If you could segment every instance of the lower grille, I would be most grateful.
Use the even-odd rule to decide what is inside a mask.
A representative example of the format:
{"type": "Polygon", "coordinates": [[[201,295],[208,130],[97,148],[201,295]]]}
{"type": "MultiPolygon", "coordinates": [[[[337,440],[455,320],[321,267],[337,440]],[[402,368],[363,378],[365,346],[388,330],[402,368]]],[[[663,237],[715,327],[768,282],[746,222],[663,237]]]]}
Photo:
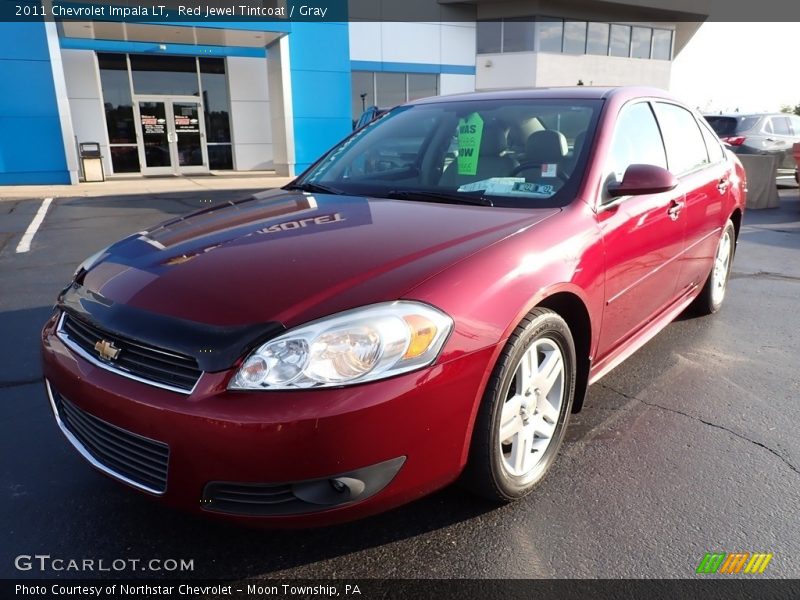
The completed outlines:
{"type": "Polygon", "coordinates": [[[169,447],[164,443],[144,437],[108,423],[84,411],[51,388],[48,383],[51,400],[62,428],[75,439],[69,439],[83,455],[97,467],[110,475],[151,493],[162,494],[166,491],[169,456],[169,447]]]}
{"type": "Polygon", "coordinates": [[[393,459],[330,477],[278,484],[270,483],[247,483],[215,481],[205,485],[201,507],[205,510],[235,515],[266,516],[293,515],[320,511],[347,504],[364,500],[379,492],[389,484],[407,459],[404,455],[393,459]]]}
{"type": "Polygon", "coordinates": [[[202,373],[195,359],[159,349],[127,339],[101,329],[70,314],[64,313],[59,328],[59,335],[72,347],[79,350],[94,363],[104,368],[124,375],[128,375],[140,381],[175,391],[184,392],[191,392],[202,373]],[[113,360],[101,360],[96,349],[96,344],[108,342],[119,352],[113,360]]]}

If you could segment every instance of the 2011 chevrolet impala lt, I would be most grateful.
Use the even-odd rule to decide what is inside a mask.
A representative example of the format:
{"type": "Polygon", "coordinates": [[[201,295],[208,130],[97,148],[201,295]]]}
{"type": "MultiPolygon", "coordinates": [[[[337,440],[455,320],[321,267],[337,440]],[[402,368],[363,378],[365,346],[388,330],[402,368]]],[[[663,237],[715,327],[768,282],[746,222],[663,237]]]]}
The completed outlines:
{"type": "Polygon", "coordinates": [[[178,507],[278,525],[314,525],[358,518],[409,502],[460,479],[475,492],[501,502],[519,499],[539,483],[555,460],[570,414],[580,409],[587,389],[684,311],[715,313],[723,302],[745,203],[745,176],[740,164],[698,114],[658,90],[577,88],[480,93],[427,99],[398,107],[341,142],[289,186],[180,217],[132,235],[87,259],[77,270],[42,332],[45,384],[58,426],[85,460],[112,477],[178,507]]]}

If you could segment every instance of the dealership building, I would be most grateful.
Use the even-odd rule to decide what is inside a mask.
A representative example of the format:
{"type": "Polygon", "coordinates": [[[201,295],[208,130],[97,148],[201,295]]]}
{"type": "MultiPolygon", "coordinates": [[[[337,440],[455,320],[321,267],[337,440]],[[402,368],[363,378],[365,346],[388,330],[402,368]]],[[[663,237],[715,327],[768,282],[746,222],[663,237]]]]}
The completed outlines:
{"type": "Polygon", "coordinates": [[[80,144],[99,143],[105,177],[139,177],[270,170],[286,175],[299,173],[348,133],[365,106],[389,107],[425,96],[525,87],[641,84],[669,88],[671,63],[708,15],[709,0],[674,0],[667,11],[651,0],[474,1],[452,0],[418,0],[407,2],[365,0],[349,3],[348,22],[301,22],[275,21],[138,23],[111,21],[76,22],[0,22],[0,185],[77,183],[81,177],[80,144]],[[408,22],[410,10],[419,10],[414,22],[408,22]]]}

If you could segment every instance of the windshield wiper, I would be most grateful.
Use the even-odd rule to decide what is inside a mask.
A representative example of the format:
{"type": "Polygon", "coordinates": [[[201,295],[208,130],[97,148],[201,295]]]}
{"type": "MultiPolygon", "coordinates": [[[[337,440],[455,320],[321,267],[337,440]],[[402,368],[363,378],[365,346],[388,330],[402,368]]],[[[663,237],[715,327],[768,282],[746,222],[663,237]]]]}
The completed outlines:
{"type": "Polygon", "coordinates": [[[287,190],[297,190],[312,193],[324,193],[338,195],[343,195],[345,192],[336,188],[321,184],[309,182],[304,182],[302,183],[291,184],[284,187],[287,190]]]}
{"type": "Polygon", "coordinates": [[[474,196],[443,192],[439,192],[420,190],[393,190],[383,195],[391,199],[412,200],[434,202],[463,204],[483,206],[493,206],[493,202],[488,198],[484,196],[474,196]]]}

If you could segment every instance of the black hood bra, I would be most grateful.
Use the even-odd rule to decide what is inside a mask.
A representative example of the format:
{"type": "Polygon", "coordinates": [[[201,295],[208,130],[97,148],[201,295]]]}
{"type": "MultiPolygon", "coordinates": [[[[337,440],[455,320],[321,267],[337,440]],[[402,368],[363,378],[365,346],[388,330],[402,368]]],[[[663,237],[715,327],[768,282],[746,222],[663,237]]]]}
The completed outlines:
{"type": "Polygon", "coordinates": [[[193,358],[204,372],[224,371],[232,367],[238,359],[257,345],[282,333],[286,327],[276,322],[224,327],[158,314],[111,301],[77,283],[72,283],[58,298],[57,307],[74,317],[89,323],[97,328],[129,340],[193,358]]]}

